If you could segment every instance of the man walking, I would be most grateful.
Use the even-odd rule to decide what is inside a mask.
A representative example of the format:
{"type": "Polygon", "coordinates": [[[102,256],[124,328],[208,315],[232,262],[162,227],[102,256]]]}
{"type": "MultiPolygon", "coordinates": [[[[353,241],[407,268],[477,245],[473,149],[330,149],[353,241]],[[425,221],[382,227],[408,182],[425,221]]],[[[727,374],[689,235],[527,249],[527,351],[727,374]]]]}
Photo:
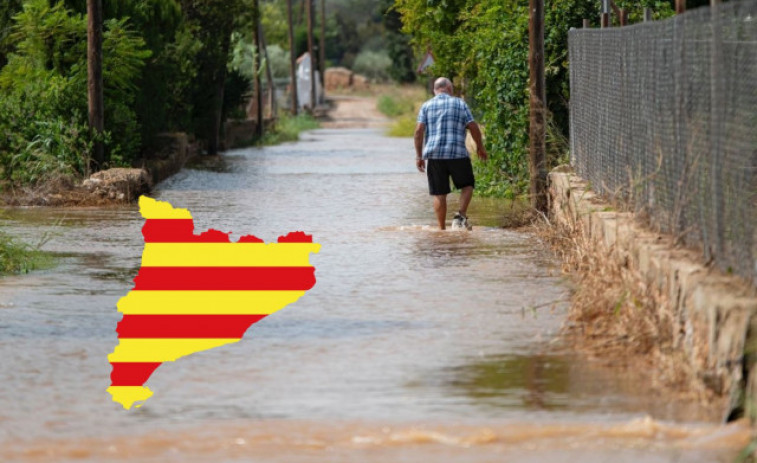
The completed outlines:
{"type": "Polygon", "coordinates": [[[470,158],[465,145],[466,129],[470,130],[472,137],[476,144],[478,157],[485,161],[488,156],[482,141],[481,132],[466,103],[461,99],[453,96],[453,87],[451,81],[443,76],[434,82],[434,97],[423,104],[419,112],[414,137],[416,156],[416,166],[420,172],[427,171],[429,191],[434,198],[434,209],[441,231],[446,229],[447,196],[450,192],[449,180],[450,176],[456,188],[461,190],[460,199],[460,208],[453,218],[452,228],[471,228],[467,218],[467,209],[472,197],[475,182],[470,158]]]}

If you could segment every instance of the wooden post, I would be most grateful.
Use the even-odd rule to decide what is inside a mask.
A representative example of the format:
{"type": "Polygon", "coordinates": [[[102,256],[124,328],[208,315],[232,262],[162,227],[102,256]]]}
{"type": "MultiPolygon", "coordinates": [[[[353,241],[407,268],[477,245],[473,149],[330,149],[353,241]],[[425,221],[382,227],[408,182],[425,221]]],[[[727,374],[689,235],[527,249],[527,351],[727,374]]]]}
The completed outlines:
{"type": "Polygon", "coordinates": [[[103,144],[99,136],[104,131],[104,99],[103,90],[102,53],[103,29],[102,0],[87,0],[88,32],[87,50],[88,74],[88,106],[89,126],[92,133],[98,137],[93,146],[92,159],[86,169],[100,170],[106,162],[103,144]]]}
{"type": "Polygon", "coordinates": [[[316,61],[314,53],[313,40],[313,0],[305,0],[306,4],[308,37],[308,51],[310,59],[310,85],[311,89],[310,94],[310,111],[314,113],[316,105],[316,96],[315,67],[316,61]]]}
{"type": "Polygon", "coordinates": [[[263,111],[262,92],[260,75],[261,55],[261,39],[260,12],[258,0],[253,0],[254,16],[254,23],[253,27],[254,49],[255,52],[253,65],[254,79],[254,93],[256,121],[255,135],[259,138],[263,135],[263,111]]]}
{"type": "Polygon", "coordinates": [[[619,11],[619,23],[621,27],[626,26],[628,22],[628,13],[626,9],[622,8],[619,11]]]}
{"type": "Polygon", "coordinates": [[[530,79],[530,123],[529,127],[530,147],[530,186],[531,206],[538,211],[547,212],[547,169],[545,156],[546,106],[545,80],[544,41],[544,0],[529,0],[529,57],[530,79]]]}
{"type": "Polygon", "coordinates": [[[644,10],[644,14],[643,18],[644,22],[648,22],[652,21],[652,12],[651,8],[647,7],[645,7],[644,10]]]}
{"type": "Polygon", "coordinates": [[[686,5],[685,0],[675,0],[675,10],[676,14],[680,14],[684,13],[686,9],[686,5]]]}
{"type": "Polygon", "coordinates": [[[291,111],[292,115],[297,115],[298,113],[297,79],[296,72],[296,59],[297,59],[295,47],[293,19],[292,0],[287,0],[287,13],[290,54],[291,104],[291,111]]]}
{"type": "Polygon", "coordinates": [[[602,9],[600,19],[600,28],[606,28],[611,26],[611,18],[610,14],[611,6],[611,0],[602,0],[602,9]]]}
{"type": "Polygon", "coordinates": [[[590,20],[586,18],[584,18],[583,21],[583,28],[590,28],[590,20]]]}
{"type": "Polygon", "coordinates": [[[322,97],[325,101],[325,72],[326,68],[325,53],[325,35],[326,27],[325,0],[321,0],[320,31],[319,63],[319,67],[322,84],[322,97]]]}

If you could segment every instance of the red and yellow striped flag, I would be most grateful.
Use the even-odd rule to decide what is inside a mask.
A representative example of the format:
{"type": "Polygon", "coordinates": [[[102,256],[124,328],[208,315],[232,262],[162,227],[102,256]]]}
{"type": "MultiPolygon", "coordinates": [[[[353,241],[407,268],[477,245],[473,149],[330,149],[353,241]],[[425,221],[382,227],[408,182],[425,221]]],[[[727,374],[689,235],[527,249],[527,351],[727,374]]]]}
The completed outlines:
{"type": "Polygon", "coordinates": [[[265,243],[255,236],[247,235],[232,243],[228,234],[212,229],[195,236],[193,220],[188,210],[173,208],[170,204],[142,196],[139,201],[140,211],[146,221],[142,231],[145,243],[140,271],[134,280],[135,287],[116,304],[123,317],[117,327],[119,343],[108,358],[112,366],[110,393],[114,400],[128,409],[152,396],[152,392],[143,385],[159,365],[190,354],[239,341],[250,326],[270,314],[294,302],[315,284],[315,269],[309,264],[309,254],[319,252],[320,245],[312,242],[312,237],[302,232],[294,232],[279,238],[277,243],[265,243]]]}

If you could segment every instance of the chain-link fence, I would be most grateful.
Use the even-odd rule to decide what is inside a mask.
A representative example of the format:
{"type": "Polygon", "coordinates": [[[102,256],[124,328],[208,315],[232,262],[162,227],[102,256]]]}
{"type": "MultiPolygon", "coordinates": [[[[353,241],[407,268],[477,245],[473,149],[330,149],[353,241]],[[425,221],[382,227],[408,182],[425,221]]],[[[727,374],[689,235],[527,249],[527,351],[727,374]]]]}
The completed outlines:
{"type": "Polygon", "coordinates": [[[571,92],[571,157],[578,174],[589,182],[594,191],[630,205],[635,211],[647,214],[653,226],[673,235],[686,244],[700,247],[708,261],[713,261],[726,271],[736,273],[757,284],[757,38],[757,0],[727,2],[714,8],[700,8],[664,21],[643,23],[621,28],[571,30],[569,37],[571,92]]]}

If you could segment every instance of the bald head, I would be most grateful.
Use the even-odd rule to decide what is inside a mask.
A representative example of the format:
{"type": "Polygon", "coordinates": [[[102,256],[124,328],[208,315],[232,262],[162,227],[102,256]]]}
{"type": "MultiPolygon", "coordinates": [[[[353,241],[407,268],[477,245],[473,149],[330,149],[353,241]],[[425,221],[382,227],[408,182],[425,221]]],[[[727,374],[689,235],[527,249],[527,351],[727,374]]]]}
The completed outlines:
{"type": "Polygon", "coordinates": [[[446,93],[452,95],[453,91],[453,87],[452,83],[448,78],[444,77],[439,77],[434,83],[434,95],[438,95],[441,93],[446,93]]]}

